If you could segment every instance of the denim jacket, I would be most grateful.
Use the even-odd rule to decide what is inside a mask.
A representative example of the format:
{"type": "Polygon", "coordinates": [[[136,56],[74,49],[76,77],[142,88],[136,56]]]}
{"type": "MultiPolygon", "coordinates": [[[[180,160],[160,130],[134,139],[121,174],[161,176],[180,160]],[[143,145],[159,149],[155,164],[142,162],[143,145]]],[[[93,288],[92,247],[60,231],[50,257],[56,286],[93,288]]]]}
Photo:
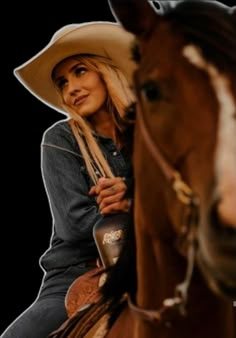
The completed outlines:
{"type": "MultiPolygon", "coordinates": [[[[89,196],[88,193],[93,183],[89,176],[77,142],[67,121],[63,120],[58,122],[48,129],[44,134],[42,142],[42,159],[41,163],[43,179],[47,194],[53,219],[52,234],[49,249],[40,257],[40,265],[46,271],[57,268],[64,268],[87,261],[95,260],[98,255],[97,249],[93,237],[93,227],[96,221],[101,217],[94,197],[89,196]]],[[[126,158],[125,154],[118,150],[112,139],[95,134],[98,142],[115,175],[127,178],[127,182],[132,182],[132,171],[131,160],[126,158]]]]}

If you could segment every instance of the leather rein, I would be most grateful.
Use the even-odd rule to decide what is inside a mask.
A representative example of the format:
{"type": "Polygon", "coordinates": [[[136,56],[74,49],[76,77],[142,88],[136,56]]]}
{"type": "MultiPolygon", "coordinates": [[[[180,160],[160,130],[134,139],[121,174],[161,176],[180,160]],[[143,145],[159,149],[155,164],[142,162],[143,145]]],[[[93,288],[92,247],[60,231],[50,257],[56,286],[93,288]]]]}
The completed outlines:
{"type": "Polygon", "coordinates": [[[164,157],[152,138],[142,112],[139,110],[138,120],[140,131],[147,148],[154,160],[156,165],[158,165],[170,185],[174,191],[178,200],[189,208],[189,212],[185,224],[182,225],[178,239],[182,239],[184,235],[187,245],[187,267],[185,277],[182,283],[178,284],[175,288],[174,297],[164,299],[160,308],[156,310],[145,309],[139,306],[131,299],[130,295],[127,296],[128,300],[128,305],[132,313],[138,318],[152,323],[159,324],[165,320],[173,309],[182,315],[186,314],[185,306],[187,302],[188,290],[193,272],[195,257],[197,240],[196,239],[196,229],[198,224],[199,202],[197,195],[193,193],[192,189],[181,179],[181,174],[170,165],[164,157]]]}

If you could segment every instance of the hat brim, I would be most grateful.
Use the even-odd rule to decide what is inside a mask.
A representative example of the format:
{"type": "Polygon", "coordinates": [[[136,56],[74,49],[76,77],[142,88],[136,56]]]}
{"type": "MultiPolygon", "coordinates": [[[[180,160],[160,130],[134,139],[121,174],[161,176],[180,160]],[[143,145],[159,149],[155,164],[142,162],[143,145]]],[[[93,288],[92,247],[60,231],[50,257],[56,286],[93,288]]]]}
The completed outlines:
{"type": "Polygon", "coordinates": [[[14,74],[21,83],[35,96],[49,106],[66,115],[68,115],[63,108],[59,96],[55,94],[56,89],[51,78],[51,73],[54,67],[61,61],[67,57],[78,54],[93,54],[107,57],[111,59],[124,74],[131,86],[132,82],[132,75],[135,68],[135,64],[131,57],[130,49],[134,39],[133,35],[125,31],[118,23],[106,22],[92,22],[90,23],[65,26],[65,33],[60,37],[52,41],[41,51],[24,64],[14,69],[14,74]]]}

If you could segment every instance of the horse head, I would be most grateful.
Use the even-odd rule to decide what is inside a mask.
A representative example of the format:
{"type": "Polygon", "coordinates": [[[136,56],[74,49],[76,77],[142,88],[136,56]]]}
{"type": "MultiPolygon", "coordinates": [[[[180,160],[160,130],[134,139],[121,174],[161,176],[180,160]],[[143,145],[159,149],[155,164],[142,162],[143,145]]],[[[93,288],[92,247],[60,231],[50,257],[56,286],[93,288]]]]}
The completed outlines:
{"type": "MultiPolygon", "coordinates": [[[[236,296],[236,103],[236,23],[235,8],[230,8],[215,1],[159,1],[159,10],[152,1],[138,0],[109,0],[113,14],[126,30],[134,34],[137,43],[132,48],[132,55],[138,65],[133,77],[134,89],[137,96],[137,121],[134,144],[135,204],[135,226],[137,241],[137,259],[140,266],[145,265],[143,256],[145,252],[150,251],[149,264],[161,271],[161,255],[183,255],[188,258],[190,266],[195,251],[197,265],[210,289],[215,293],[231,299],[236,296]],[[162,248],[174,241],[176,248],[169,252],[162,248]]],[[[159,283],[159,290],[152,290],[153,296],[166,286],[159,283]]],[[[138,277],[147,272],[144,267],[138,270],[138,277]]],[[[138,302],[145,305],[145,296],[140,296],[138,302]]],[[[180,279],[173,263],[172,272],[180,279]]],[[[144,288],[145,282],[139,287],[144,288]]]]}

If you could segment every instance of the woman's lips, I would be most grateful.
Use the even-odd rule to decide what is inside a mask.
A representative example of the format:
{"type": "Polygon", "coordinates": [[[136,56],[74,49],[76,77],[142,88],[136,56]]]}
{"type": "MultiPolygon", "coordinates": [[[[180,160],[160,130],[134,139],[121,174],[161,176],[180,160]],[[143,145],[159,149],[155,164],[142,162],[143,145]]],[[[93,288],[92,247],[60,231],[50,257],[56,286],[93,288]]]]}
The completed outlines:
{"type": "Polygon", "coordinates": [[[74,101],[74,105],[76,106],[79,106],[81,104],[87,99],[88,95],[84,95],[79,97],[74,101]]]}

